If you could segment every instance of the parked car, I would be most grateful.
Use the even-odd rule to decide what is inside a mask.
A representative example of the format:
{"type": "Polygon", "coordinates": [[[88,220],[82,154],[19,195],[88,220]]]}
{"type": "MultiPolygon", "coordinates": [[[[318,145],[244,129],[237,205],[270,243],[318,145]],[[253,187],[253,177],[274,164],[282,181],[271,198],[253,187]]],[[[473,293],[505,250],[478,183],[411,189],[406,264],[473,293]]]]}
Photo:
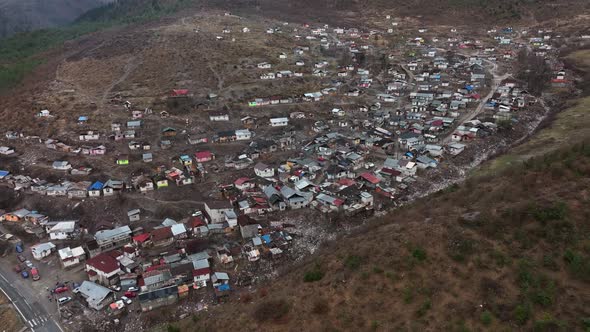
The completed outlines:
{"type": "Polygon", "coordinates": [[[23,251],[23,249],[22,244],[17,244],[15,247],[16,252],[18,253],[22,253],[23,251]]]}
{"type": "Polygon", "coordinates": [[[112,290],[117,292],[121,291],[121,287],[117,285],[115,285],[111,286],[111,288],[112,290]]]}
{"type": "Polygon", "coordinates": [[[129,287],[127,290],[127,291],[132,292],[138,292],[139,290],[139,288],[135,287],[129,287]]]}
{"type": "Polygon", "coordinates": [[[132,304],[132,300],[125,296],[122,296],[121,299],[124,303],[128,305],[132,304]]]}
{"type": "Polygon", "coordinates": [[[131,291],[126,291],[124,294],[125,297],[132,298],[136,297],[136,293],[131,291]]]}
{"type": "Polygon", "coordinates": [[[29,275],[27,271],[22,271],[21,274],[22,278],[26,279],[27,277],[28,279],[29,275]]]}
{"type": "Polygon", "coordinates": [[[58,299],[58,303],[61,305],[66,303],[72,300],[72,298],[70,297],[62,297],[58,299]]]}
{"type": "Polygon", "coordinates": [[[27,259],[22,255],[18,255],[17,257],[20,262],[23,262],[27,259]]]}
{"type": "Polygon", "coordinates": [[[28,268],[31,269],[34,267],[33,263],[28,260],[26,260],[25,263],[28,268]]]}
{"type": "Polygon", "coordinates": [[[40,279],[40,276],[37,268],[32,268],[31,271],[31,273],[33,281],[36,281],[40,279]]]}
{"type": "Polygon", "coordinates": [[[20,265],[21,264],[16,264],[14,268],[15,272],[17,273],[21,273],[22,269],[20,265]]]}
{"type": "Polygon", "coordinates": [[[80,291],[79,287],[77,287],[72,290],[72,291],[74,294],[78,294],[80,291]]]}
{"type": "Polygon", "coordinates": [[[69,290],[70,289],[66,286],[62,286],[64,287],[57,287],[53,290],[54,291],[52,292],[57,294],[65,292],[69,290]]]}

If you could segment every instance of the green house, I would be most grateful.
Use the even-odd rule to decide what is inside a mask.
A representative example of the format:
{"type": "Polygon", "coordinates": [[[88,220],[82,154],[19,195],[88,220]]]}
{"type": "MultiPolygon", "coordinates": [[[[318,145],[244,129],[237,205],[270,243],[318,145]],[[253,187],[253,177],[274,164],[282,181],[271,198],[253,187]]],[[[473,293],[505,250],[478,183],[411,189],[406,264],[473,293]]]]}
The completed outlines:
{"type": "Polygon", "coordinates": [[[128,165],[129,163],[129,157],[125,155],[122,155],[118,157],[116,162],[118,166],[119,165],[128,165]]]}

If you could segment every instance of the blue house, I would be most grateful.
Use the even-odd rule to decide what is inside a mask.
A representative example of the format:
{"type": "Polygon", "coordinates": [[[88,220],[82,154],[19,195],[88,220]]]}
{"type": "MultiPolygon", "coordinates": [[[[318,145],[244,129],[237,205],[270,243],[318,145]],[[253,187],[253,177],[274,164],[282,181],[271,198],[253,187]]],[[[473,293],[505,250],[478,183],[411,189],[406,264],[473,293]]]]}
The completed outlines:
{"type": "Polygon", "coordinates": [[[98,181],[97,181],[91,185],[88,189],[89,198],[90,197],[100,197],[102,189],[104,185],[102,182],[98,181]]]}

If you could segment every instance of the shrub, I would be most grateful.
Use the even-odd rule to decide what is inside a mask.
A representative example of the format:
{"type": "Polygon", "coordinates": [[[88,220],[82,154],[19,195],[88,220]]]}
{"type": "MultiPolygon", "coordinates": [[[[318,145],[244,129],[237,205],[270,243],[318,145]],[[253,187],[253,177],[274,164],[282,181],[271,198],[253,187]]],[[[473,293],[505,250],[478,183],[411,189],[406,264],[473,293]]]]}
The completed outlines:
{"type": "Polygon", "coordinates": [[[322,271],[317,267],[312,270],[305,273],[304,278],[304,282],[313,282],[321,280],[324,276],[324,272],[322,271]]]}
{"type": "Polygon", "coordinates": [[[378,274],[380,274],[384,272],[385,271],[381,268],[377,266],[374,266],[373,269],[373,273],[378,274]]]}
{"type": "Polygon", "coordinates": [[[486,310],[481,314],[480,319],[482,323],[485,326],[489,326],[492,322],[493,318],[492,313],[486,310]]]}
{"type": "Polygon", "coordinates": [[[361,257],[354,255],[350,255],[346,257],[344,261],[344,266],[352,270],[355,270],[359,268],[362,262],[362,261],[361,257]]]}
{"type": "Polygon", "coordinates": [[[427,255],[426,251],[422,248],[419,247],[412,250],[412,257],[418,261],[421,262],[427,259],[427,255]]]}
{"type": "Polygon", "coordinates": [[[418,317],[422,317],[431,309],[432,305],[432,304],[430,299],[427,299],[420,307],[416,313],[418,317]]]}
{"type": "Polygon", "coordinates": [[[173,325],[170,325],[170,323],[167,327],[167,332],[179,332],[181,331],[180,328],[173,325]]]}
{"type": "Polygon", "coordinates": [[[405,287],[403,291],[403,297],[404,303],[408,304],[412,302],[414,298],[414,292],[413,288],[409,287],[405,287]]]}
{"type": "Polygon", "coordinates": [[[548,207],[541,207],[537,206],[533,211],[533,216],[538,222],[545,223],[549,221],[556,220],[562,220],[566,217],[567,213],[567,205],[563,202],[556,202],[548,207]]]}
{"type": "Polygon", "coordinates": [[[564,254],[564,261],[566,262],[569,272],[575,277],[585,281],[590,281],[590,258],[582,255],[581,253],[570,250],[566,250],[564,254]]]}
{"type": "Polygon", "coordinates": [[[278,320],[284,317],[289,313],[290,309],[290,304],[284,299],[275,299],[271,300],[268,300],[261,303],[257,306],[254,312],[254,317],[259,321],[265,321],[278,320]]]}
{"type": "Polygon", "coordinates": [[[530,319],[531,315],[531,310],[529,305],[527,304],[520,304],[515,308],[514,313],[514,318],[519,325],[524,325],[530,319]]]}

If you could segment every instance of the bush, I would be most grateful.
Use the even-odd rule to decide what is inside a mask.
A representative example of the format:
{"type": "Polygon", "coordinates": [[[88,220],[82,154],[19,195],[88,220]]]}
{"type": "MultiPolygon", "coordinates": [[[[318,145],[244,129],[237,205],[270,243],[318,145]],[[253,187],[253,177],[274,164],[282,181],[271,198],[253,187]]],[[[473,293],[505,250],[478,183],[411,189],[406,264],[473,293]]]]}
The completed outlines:
{"type": "Polygon", "coordinates": [[[566,217],[567,213],[567,205],[563,202],[556,202],[548,207],[540,207],[538,206],[534,208],[532,213],[534,218],[538,221],[544,224],[549,221],[558,220],[562,220],[566,217]]]}
{"type": "Polygon", "coordinates": [[[409,287],[405,287],[403,291],[403,297],[404,303],[408,304],[412,302],[414,298],[414,292],[413,288],[409,287]]]}
{"type": "Polygon", "coordinates": [[[481,314],[480,319],[482,323],[485,326],[489,326],[492,322],[493,318],[492,313],[486,310],[481,314]]]}
{"type": "Polygon", "coordinates": [[[585,281],[590,281],[590,257],[584,256],[580,253],[570,250],[566,250],[564,255],[564,259],[567,265],[569,272],[575,277],[585,281]]]}
{"type": "Polygon", "coordinates": [[[530,319],[531,315],[531,310],[529,305],[527,304],[520,304],[515,308],[514,313],[514,318],[519,325],[524,325],[530,319]]]}
{"type": "Polygon", "coordinates": [[[290,309],[290,304],[284,299],[275,299],[271,300],[268,300],[259,304],[256,308],[254,312],[254,317],[259,321],[265,321],[278,320],[284,317],[289,313],[290,309]]]}
{"type": "Polygon", "coordinates": [[[356,270],[360,267],[362,262],[362,258],[358,256],[354,255],[350,255],[346,257],[344,261],[344,266],[352,270],[356,270]]]}
{"type": "Polygon", "coordinates": [[[412,250],[412,257],[418,261],[421,262],[427,259],[427,254],[425,250],[423,248],[419,247],[412,250]]]}
{"type": "Polygon", "coordinates": [[[418,317],[422,317],[431,309],[432,305],[430,298],[423,303],[422,304],[416,313],[418,317]]]}
{"type": "Polygon", "coordinates": [[[323,278],[325,274],[322,270],[319,264],[316,264],[312,270],[306,272],[304,276],[304,282],[313,282],[321,280],[323,278]]]}
{"type": "Polygon", "coordinates": [[[179,332],[181,331],[180,328],[173,325],[170,325],[170,323],[167,327],[167,332],[179,332]]]}

